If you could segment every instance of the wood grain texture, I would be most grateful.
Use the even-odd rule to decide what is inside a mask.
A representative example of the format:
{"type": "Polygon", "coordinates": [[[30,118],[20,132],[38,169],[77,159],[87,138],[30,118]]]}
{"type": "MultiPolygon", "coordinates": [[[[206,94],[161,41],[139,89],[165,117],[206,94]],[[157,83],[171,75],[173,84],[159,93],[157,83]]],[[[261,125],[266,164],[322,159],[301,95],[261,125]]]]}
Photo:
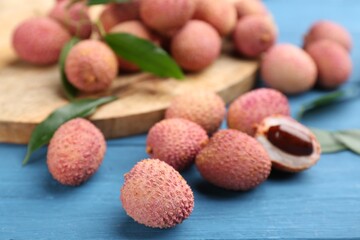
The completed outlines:
{"type": "MultiPolygon", "coordinates": [[[[259,64],[255,61],[243,60],[229,54],[233,51],[227,47],[227,54],[223,54],[215,63],[203,71],[195,74],[188,74],[183,82],[172,79],[161,79],[145,73],[127,75],[121,74],[114,82],[110,90],[102,95],[117,95],[120,99],[102,107],[90,118],[102,131],[107,138],[121,137],[145,132],[155,123],[163,118],[164,111],[168,106],[174,96],[179,94],[205,89],[219,93],[225,101],[229,102],[252,87],[255,79],[255,74],[259,64]]],[[[43,67],[37,67],[18,60],[11,48],[11,33],[18,23],[31,16],[45,14],[46,10],[50,8],[52,1],[46,0],[37,0],[24,4],[20,1],[0,1],[0,21],[5,23],[8,18],[12,20],[10,24],[0,31],[0,49],[2,53],[0,59],[0,77],[1,81],[0,88],[0,142],[24,143],[28,142],[32,131],[37,124],[43,120],[55,109],[67,103],[61,89],[60,74],[57,66],[43,67]],[[14,14],[13,9],[20,9],[19,14],[14,14]]],[[[99,9],[98,7],[91,13],[95,19],[99,9]]]]}

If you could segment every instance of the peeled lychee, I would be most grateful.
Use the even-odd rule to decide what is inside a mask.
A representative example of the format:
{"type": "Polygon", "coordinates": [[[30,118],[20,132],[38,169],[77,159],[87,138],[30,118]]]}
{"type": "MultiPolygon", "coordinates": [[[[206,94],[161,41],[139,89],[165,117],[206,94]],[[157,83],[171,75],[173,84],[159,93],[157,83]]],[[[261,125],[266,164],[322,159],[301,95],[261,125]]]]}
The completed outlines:
{"type": "Polygon", "coordinates": [[[221,130],[215,134],[210,140],[207,146],[200,152],[196,158],[196,166],[203,177],[208,181],[216,186],[231,190],[248,190],[254,188],[267,179],[271,170],[271,162],[269,157],[264,148],[253,138],[239,131],[229,129],[231,130],[221,130]]]}
{"type": "Polygon", "coordinates": [[[17,54],[21,59],[30,63],[42,65],[57,63],[62,48],[71,37],[69,33],[61,25],[51,18],[41,17],[26,20],[19,25],[14,32],[12,42],[14,48],[17,54]]]}
{"type": "Polygon", "coordinates": [[[173,38],[171,44],[171,53],[174,58],[179,65],[186,70],[191,71],[199,71],[205,68],[210,65],[219,57],[221,50],[221,39],[219,35],[213,27],[205,22],[197,20],[190,20],[173,38]]]}
{"type": "Polygon", "coordinates": [[[180,95],[174,98],[169,107],[166,111],[165,118],[184,118],[194,122],[198,124],[206,130],[208,134],[212,135],[211,134],[218,130],[225,115],[226,111],[225,104],[221,97],[215,93],[208,91],[198,91],[196,92],[188,93],[180,95]]]}
{"type": "Polygon", "coordinates": [[[321,152],[320,145],[313,133],[307,128],[293,119],[287,116],[274,115],[266,118],[257,126],[256,138],[264,147],[268,153],[272,162],[274,168],[285,171],[292,172],[298,172],[309,168],[315,164],[319,160],[321,152]]]}
{"type": "Polygon", "coordinates": [[[112,28],[120,23],[127,21],[140,19],[139,8],[139,1],[135,0],[132,1],[119,4],[114,3],[106,5],[106,6],[100,15],[99,19],[103,27],[106,32],[109,32],[112,28]]]}
{"type": "Polygon", "coordinates": [[[288,44],[280,44],[272,47],[265,55],[261,63],[261,76],[267,86],[271,87],[288,94],[295,94],[304,92],[312,88],[315,84],[317,76],[317,70],[315,62],[310,56],[310,55],[300,48],[294,45],[288,44]]]}
{"type": "Polygon", "coordinates": [[[251,15],[243,17],[239,20],[236,26],[233,36],[234,43],[236,48],[238,52],[246,56],[251,57],[256,57],[260,56],[263,52],[267,51],[276,42],[277,36],[277,29],[274,23],[269,17],[265,17],[260,15],[251,15]]]}
{"type": "Polygon", "coordinates": [[[167,163],[179,171],[180,171],[191,165],[199,151],[208,143],[208,137],[205,130],[195,123],[185,119],[175,118],[163,120],[153,126],[149,131],[147,138],[147,153],[153,158],[157,158],[167,163]]]}
{"type": "Polygon", "coordinates": [[[194,12],[195,8],[195,4],[194,0],[140,0],[140,14],[141,18],[147,26],[166,36],[171,36],[182,27],[190,20],[194,12]]]}
{"type": "Polygon", "coordinates": [[[106,143],[103,135],[92,123],[84,119],[78,118],[69,121],[64,124],[56,131],[51,140],[48,148],[47,161],[48,169],[53,177],[62,184],[74,186],[79,185],[87,180],[97,171],[103,160],[106,149],[106,143]]]}
{"type": "Polygon", "coordinates": [[[66,75],[70,83],[83,92],[98,92],[107,89],[115,78],[118,70],[118,65],[116,56],[110,48],[105,43],[95,40],[84,40],[73,47],[70,51],[66,59],[65,68],[66,75]]]}
{"type": "Polygon", "coordinates": [[[252,136],[255,134],[255,126],[261,122],[265,117],[275,114],[290,115],[290,107],[287,98],[283,94],[278,91],[271,89],[262,88],[247,93],[239,97],[230,105],[227,117],[228,128],[236,129],[246,133],[252,136]]]}
{"type": "MultiPolygon", "coordinates": [[[[151,40],[155,39],[152,34],[146,26],[140,21],[136,20],[131,20],[133,21],[126,21],[119,24],[114,27],[109,31],[112,33],[127,33],[143,39],[151,41],[151,40]]],[[[125,60],[119,56],[118,55],[119,64],[120,68],[125,70],[128,71],[138,71],[139,67],[132,63],[125,60]]]]}
{"type": "Polygon", "coordinates": [[[307,45],[306,50],[315,62],[317,66],[319,75],[318,80],[319,86],[326,88],[335,88],[346,82],[349,78],[351,74],[352,70],[352,62],[350,57],[348,53],[344,47],[333,41],[325,39],[311,43],[307,45]]]}
{"type": "Polygon", "coordinates": [[[324,39],[332,40],[332,41],[336,42],[344,47],[348,51],[350,51],[352,47],[352,38],[349,32],[342,26],[334,22],[326,20],[322,20],[317,22],[312,26],[307,34],[304,39],[304,46],[306,47],[310,44],[316,41],[324,39]]]}
{"type": "Polygon", "coordinates": [[[71,0],[62,0],[64,1],[57,2],[54,8],[50,12],[49,16],[53,18],[63,25],[73,35],[83,39],[89,38],[92,32],[92,25],[87,6],[83,2],[79,2],[71,4],[71,0]]]}
{"type": "Polygon", "coordinates": [[[197,0],[196,9],[195,8],[194,19],[202,20],[206,22],[213,26],[218,32],[221,36],[225,36],[231,33],[234,29],[237,19],[237,15],[236,10],[233,4],[227,1],[202,0],[197,0]]]}
{"type": "Polygon", "coordinates": [[[241,18],[248,15],[269,15],[269,13],[265,5],[259,0],[239,0],[235,3],[235,7],[237,11],[238,17],[241,18]]]}
{"type": "Polygon", "coordinates": [[[191,189],[182,176],[173,168],[164,162],[156,159],[146,159],[136,164],[125,176],[125,181],[121,191],[121,199],[122,205],[127,214],[136,221],[149,227],[158,228],[168,228],[173,227],[189,217],[194,207],[194,197],[191,189]]]}

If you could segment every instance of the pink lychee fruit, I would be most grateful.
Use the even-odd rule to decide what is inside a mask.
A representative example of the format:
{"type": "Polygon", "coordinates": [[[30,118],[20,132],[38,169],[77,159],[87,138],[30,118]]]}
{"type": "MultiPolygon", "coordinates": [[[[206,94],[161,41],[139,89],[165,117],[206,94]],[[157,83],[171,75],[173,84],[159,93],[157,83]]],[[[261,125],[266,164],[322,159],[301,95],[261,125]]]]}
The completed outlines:
{"type": "Polygon", "coordinates": [[[238,17],[241,18],[248,15],[269,15],[269,13],[266,7],[261,0],[237,0],[239,1],[235,2],[235,7],[237,11],[238,17]]]}
{"type": "Polygon", "coordinates": [[[87,180],[97,171],[103,160],[106,149],[106,143],[103,135],[92,123],[87,120],[79,118],[76,118],[65,123],[56,131],[51,140],[48,148],[47,161],[48,169],[53,177],[62,184],[73,186],[79,185],[87,180]]]}

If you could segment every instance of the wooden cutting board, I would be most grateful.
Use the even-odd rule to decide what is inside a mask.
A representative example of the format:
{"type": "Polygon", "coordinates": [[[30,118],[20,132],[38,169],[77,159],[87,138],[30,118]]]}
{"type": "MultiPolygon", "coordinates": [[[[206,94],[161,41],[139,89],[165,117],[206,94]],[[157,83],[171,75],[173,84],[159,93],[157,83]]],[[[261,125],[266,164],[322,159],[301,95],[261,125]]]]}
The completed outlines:
{"type": "MultiPolygon", "coordinates": [[[[103,132],[107,138],[122,137],[146,132],[152,125],[163,118],[164,111],[169,105],[175,95],[201,89],[207,89],[219,93],[224,100],[228,103],[241,94],[250,89],[253,85],[258,64],[256,61],[240,59],[230,54],[223,54],[215,63],[202,72],[187,75],[185,81],[179,81],[172,79],[161,79],[150,74],[145,73],[121,75],[116,79],[110,90],[102,95],[118,95],[119,99],[98,109],[90,118],[103,132]]],[[[68,103],[62,93],[58,66],[42,67],[34,66],[19,60],[15,55],[11,45],[11,38],[13,30],[19,22],[33,16],[45,15],[55,1],[45,0],[34,0],[25,2],[21,1],[0,1],[0,20],[3,24],[0,30],[0,142],[21,143],[27,143],[34,127],[48,116],[53,110],[68,103]]],[[[95,8],[92,13],[92,17],[96,18],[100,8],[95,8]]]]}

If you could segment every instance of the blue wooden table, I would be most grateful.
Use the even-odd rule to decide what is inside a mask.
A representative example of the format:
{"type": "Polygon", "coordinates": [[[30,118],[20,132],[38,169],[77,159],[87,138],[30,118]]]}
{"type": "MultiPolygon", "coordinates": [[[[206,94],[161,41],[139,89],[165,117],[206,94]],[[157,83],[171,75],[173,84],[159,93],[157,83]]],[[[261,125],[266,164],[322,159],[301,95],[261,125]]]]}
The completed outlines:
{"type": "MultiPolygon", "coordinates": [[[[74,188],[62,186],[52,179],[45,164],[46,148],[35,154],[32,162],[26,168],[20,165],[25,153],[25,146],[21,145],[0,144],[0,240],[41,239],[189,239],[327,239],[360,238],[360,157],[350,152],[344,152],[323,156],[318,164],[310,170],[297,174],[287,174],[273,173],[267,181],[259,187],[249,192],[231,192],[216,188],[203,181],[194,167],[182,173],[195,193],[195,208],[190,218],[176,228],[165,230],[151,229],[136,223],[125,214],[119,200],[120,188],[123,183],[123,174],[130,170],[135,163],[147,156],[145,152],[145,135],[108,141],[108,149],[103,165],[94,177],[84,185],[74,188]]],[[[355,68],[350,82],[360,81],[360,0],[269,0],[265,2],[274,14],[280,30],[279,42],[290,42],[300,45],[302,36],[313,21],[323,18],[335,20],[347,27],[353,35],[355,46],[352,53],[355,68]]],[[[360,128],[360,99],[323,109],[315,114],[308,115],[304,120],[305,125],[329,129],[339,129],[360,128]]],[[[318,90],[303,95],[290,98],[294,114],[303,102],[322,94],[318,90]]]]}

